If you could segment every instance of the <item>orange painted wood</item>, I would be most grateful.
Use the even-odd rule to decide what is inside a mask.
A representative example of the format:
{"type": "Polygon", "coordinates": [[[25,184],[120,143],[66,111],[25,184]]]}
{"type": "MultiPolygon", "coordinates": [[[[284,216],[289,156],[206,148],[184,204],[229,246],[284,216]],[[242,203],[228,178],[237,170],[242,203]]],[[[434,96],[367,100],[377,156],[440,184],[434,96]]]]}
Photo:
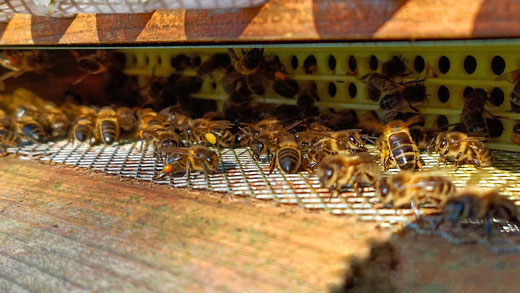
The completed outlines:
{"type": "Polygon", "coordinates": [[[346,0],[271,0],[268,4],[255,8],[228,11],[218,10],[181,10],[159,11],[147,14],[125,15],[85,15],[81,14],[69,19],[21,15],[16,15],[9,23],[0,25],[0,44],[6,45],[51,44],[101,44],[161,43],[204,42],[257,42],[276,41],[280,42],[299,41],[398,40],[472,38],[511,38],[520,36],[520,2],[512,0],[346,0]]]}

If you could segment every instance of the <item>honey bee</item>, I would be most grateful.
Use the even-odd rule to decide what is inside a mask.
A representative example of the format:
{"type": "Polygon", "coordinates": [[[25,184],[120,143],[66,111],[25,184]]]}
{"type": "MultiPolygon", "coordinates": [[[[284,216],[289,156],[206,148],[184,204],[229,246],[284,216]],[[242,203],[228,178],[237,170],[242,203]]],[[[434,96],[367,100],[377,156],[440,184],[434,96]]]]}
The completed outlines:
{"type": "Polygon", "coordinates": [[[376,188],[376,192],[383,205],[391,204],[395,208],[400,208],[412,206],[416,206],[428,203],[438,207],[446,200],[448,196],[456,191],[456,187],[451,181],[444,177],[421,172],[422,173],[414,173],[410,171],[403,171],[388,177],[382,177],[378,182],[376,188]]]}
{"type": "Polygon", "coordinates": [[[344,130],[330,133],[328,137],[323,138],[311,146],[307,153],[307,158],[310,170],[314,170],[323,159],[325,157],[335,155],[343,151],[346,151],[353,155],[356,152],[363,152],[367,151],[359,133],[360,130],[344,130]]]}
{"type": "Polygon", "coordinates": [[[488,126],[483,114],[486,110],[485,105],[488,99],[487,94],[484,90],[480,88],[476,88],[464,97],[464,105],[461,114],[460,120],[466,129],[468,133],[475,135],[488,136],[489,134],[488,126]]]}
{"type": "Polygon", "coordinates": [[[297,105],[301,107],[309,107],[314,106],[315,102],[320,101],[320,98],[317,92],[317,86],[315,82],[311,81],[304,81],[299,89],[298,94],[297,101],[297,105]]]}
{"type": "Polygon", "coordinates": [[[112,60],[110,54],[107,50],[70,50],[70,52],[75,59],[80,70],[84,72],[85,74],[76,80],[73,84],[77,84],[84,80],[88,76],[102,73],[108,71],[108,70],[112,64],[112,60]]]}
{"type": "Polygon", "coordinates": [[[118,107],[116,111],[117,118],[119,126],[120,126],[123,131],[131,131],[137,124],[137,117],[134,111],[131,109],[127,107],[118,107]]]}
{"type": "Polygon", "coordinates": [[[486,234],[491,233],[490,219],[498,219],[505,220],[511,223],[520,224],[520,212],[514,202],[499,194],[497,190],[485,191],[483,192],[479,190],[469,189],[454,194],[445,201],[442,207],[442,218],[437,224],[437,228],[444,222],[449,222],[454,226],[460,226],[461,222],[467,220],[475,220],[484,221],[486,234]]]}
{"type": "Polygon", "coordinates": [[[311,122],[309,126],[307,126],[305,130],[296,133],[295,137],[298,143],[301,147],[305,149],[312,146],[325,137],[327,133],[331,133],[332,129],[320,123],[315,121],[316,122],[311,122]]]}
{"type": "Polygon", "coordinates": [[[17,133],[8,129],[1,127],[0,128],[0,147],[15,147],[18,145],[19,139],[17,133]]]}
{"type": "Polygon", "coordinates": [[[49,68],[53,65],[49,51],[43,50],[12,50],[3,50],[0,54],[0,66],[9,69],[11,71],[1,76],[0,81],[3,81],[9,78],[19,76],[27,72],[35,72],[40,73],[49,68]]]}
{"type": "Polygon", "coordinates": [[[404,85],[393,91],[387,94],[381,99],[379,104],[380,108],[383,112],[382,118],[383,122],[387,122],[395,119],[396,115],[402,111],[407,106],[416,112],[420,111],[414,106],[425,101],[426,99],[426,88],[420,81],[418,82],[414,81],[414,85],[404,85]]]}
{"type": "Polygon", "coordinates": [[[155,125],[156,126],[162,129],[163,125],[163,124],[166,119],[166,117],[156,112],[149,108],[143,108],[145,109],[140,109],[138,112],[139,123],[138,124],[139,130],[138,135],[139,133],[140,138],[142,138],[142,134],[143,130],[144,130],[155,125]]]}
{"type": "Polygon", "coordinates": [[[182,141],[182,137],[178,134],[174,132],[171,128],[153,126],[143,130],[142,139],[145,140],[147,145],[151,142],[153,143],[154,155],[155,156],[161,159],[166,155],[166,149],[174,147],[184,147],[184,143],[182,141]]]}
{"type": "Polygon", "coordinates": [[[8,128],[11,126],[12,122],[12,121],[11,117],[6,114],[1,108],[0,111],[0,128],[8,128]]]}
{"type": "Polygon", "coordinates": [[[438,134],[435,140],[435,150],[439,155],[438,165],[442,162],[446,162],[446,157],[454,157],[455,162],[455,166],[457,169],[461,161],[469,162],[477,167],[484,167],[491,166],[493,162],[491,152],[484,142],[482,142],[479,138],[471,137],[464,133],[460,132],[455,132],[443,132],[438,134]]]}
{"type": "Polygon", "coordinates": [[[92,137],[93,137],[95,117],[96,117],[96,110],[86,106],[81,106],[76,109],[77,113],[77,118],[72,128],[70,135],[70,141],[75,142],[83,143],[87,142],[91,145],[93,142],[92,137]]]}
{"type": "Polygon", "coordinates": [[[367,88],[367,95],[370,100],[375,101],[379,101],[381,95],[396,91],[401,86],[384,75],[377,73],[372,73],[361,78],[362,81],[368,77],[367,88]]]}
{"type": "Polygon", "coordinates": [[[415,116],[405,122],[398,120],[389,121],[386,125],[382,125],[375,117],[367,117],[362,119],[359,124],[363,128],[367,130],[382,134],[376,142],[377,145],[381,153],[381,161],[386,172],[390,166],[397,165],[398,168],[402,170],[415,169],[422,169],[422,164],[420,160],[420,154],[416,145],[410,136],[409,126],[417,122],[422,117],[418,116],[415,116]]]}
{"type": "Polygon", "coordinates": [[[226,102],[226,106],[231,107],[237,107],[237,108],[249,106],[254,101],[254,97],[253,97],[251,92],[248,87],[247,80],[243,78],[235,81],[235,82],[226,102]]]}
{"type": "Polygon", "coordinates": [[[383,63],[381,73],[386,76],[390,78],[397,76],[401,76],[402,77],[410,74],[411,73],[407,68],[402,58],[397,56],[393,56],[389,61],[383,63]]]}
{"type": "Polygon", "coordinates": [[[101,141],[105,144],[110,145],[118,141],[120,133],[120,129],[118,120],[116,112],[113,108],[109,107],[104,107],[98,112],[95,121],[95,127],[94,134],[97,141],[101,141]]]}
{"type": "Polygon", "coordinates": [[[185,171],[187,177],[190,178],[190,172],[193,170],[201,171],[205,173],[216,173],[219,169],[219,159],[217,153],[208,148],[201,146],[193,146],[189,148],[181,147],[168,147],[164,149],[166,157],[162,172],[157,178],[161,178],[169,174],[185,171]]]}
{"type": "Polygon", "coordinates": [[[18,133],[26,136],[30,140],[34,142],[42,143],[47,140],[47,136],[41,124],[31,117],[26,115],[21,117],[16,120],[16,125],[18,133]]]}
{"type": "Polygon", "coordinates": [[[272,173],[276,165],[280,168],[286,173],[290,174],[294,174],[298,172],[300,168],[302,161],[302,155],[295,138],[292,134],[286,132],[278,136],[277,143],[276,152],[274,157],[271,161],[270,166],[270,170],[269,174],[272,173]]]}
{"type": "Polygon", "coordinates": [[[186,130],[188,137],[192,139],[194,142],[199,144],[207,142],[218,147],[227,147],[231,146],[234,142],[234,137],[229,130],[233,125],[230,121],[224,120],[210,120],[202,118],[192,120],[189,126],[186,130]]]}
{"type": "Polygon", "coordinates": [[[226,53],[216,53],[211,56],[208,60],[202,63],[197,71],[198,76],[200,77],[204,77],[205,75],[210,73],[216,70],[222,70],[228,68],[231,64],[231,60],[230,56],[226,53]]]}
{"type": "Polygon", "coordinates": [[[513,143],[520,145],[520,123],[518,123],[514,125],[513,129],[512,138],[511,138],[513,143]]]}
{"type": "Polygon", "coordinates": [[[340,188],[346,185],[352,186],[354,191],[358,195],[362,194],[362,185],[367,184],[373,186],[381,176],[381,171],[379,166],[375,161],[373,156],[365,152],[353,154],[340,154],[324,158],[318,166],[316,173],[322,186],[329,189],[331,193],[336,194],[338,193],[340,188]]]}
{"type": "Polygon", "coordinates": [[[61,137],[66,136],[68,127],[69,126],[67,116],[62,110],[52,103],[49,102],[44,105],[40,112],[40,114],[37,118],[37,121],[44,127],[45,131],[53,137],[61,137]]]}
{"type": "Polygon", "coordinates": [[[515,84],[515,85],[510,95],[510,99],[511,111],[514,112],[520,112],[520,69],[518,69],[507,73],[505,73],[498,77],[496,80],[507,80],[510,82],[515,84]]]}
{"type": "Polygon", "coordinates": [[[228,50],[232,59],[234,60],[233,65],[236,71],[244,75],[249,75],[257,71],[260,66],[264,60],[264,48],[255,48],[248,50],[242,49],[242,55],[240,59],[232,48],[228,49],[228,50]]]}

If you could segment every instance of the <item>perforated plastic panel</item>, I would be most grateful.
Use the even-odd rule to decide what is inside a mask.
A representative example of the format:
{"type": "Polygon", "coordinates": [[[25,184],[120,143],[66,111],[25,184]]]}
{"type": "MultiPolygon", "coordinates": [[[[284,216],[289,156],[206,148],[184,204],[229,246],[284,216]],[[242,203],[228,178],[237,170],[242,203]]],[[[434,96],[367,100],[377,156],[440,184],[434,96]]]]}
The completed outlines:
{"type": "MultiPolygon", "coordinates": [[[[332,107],[338,109],[355,109],[359,117],[370,110],[378,110],[378,103],[367,98],[366,82],[360,79],[367,74],[381,71],[382,62],[390,60],[394,56],[401,56],[405,61],[407,66],[414,74],[403,79],[409,80],[426,78],[425,84],[428,97],[427,102],[417,106],[426,119],[426,127],[437,127],[436,121],[443,115],[449,124],[459,123],[463,103],[463,94],[468,87],[484,89],[491,97],[485,108],[499,119],[504,129],[501,135],[488,145],[493,149],[513,151],[520,151],[520,146],[512,143],[511,139],[514,126],[520,122],[520,113],[511,112],[510,94],[515,85],[507,80],[496,81],[497,77],[520,67],[520,43],[512,41],[456,41],[445,42],[360,43],[332,45],[324,44],[318,46],[300,45],[282,46],[274,45],[265,47],[265,55],[277,55],[295,80],[300,81],[311,80],[316,82],[320,99],[317,105],[321,107],[332,107]],[[311,55],[317,60],[317,71],[306,75],[302,65],[311,55]],[[376,71],[370,68],[371,59],[377,66],[376,71]],[[335,92],[328,89],[334,88],[335,92]]],[[[127,49],[122,51],[127,54],[127,73],[141,77],[143,85],[153,72],[156,76],[167,76],[174,72],[170,62],[171,58],[181,53],[191,56],[200,55],[203,62],[216,52],[227,52],[226,48],[195,48],[191,49],[127,49]]],[[[206,79],[200,93],[192,95],[197,98],[217,100],[221,108],[227,97],[219,82],[216,88],[212,87],[213,80],[206,79]]],[[[258,97],[258,101],[263,101],[274,104],[296,104],[296,100],[279,97],[272,89],[268,89],[265,97],[258,97]]],[[[195,71],[185,71],[185,75],[196,75],[195,71]]],[[[218,82],[222,75],[216,73],[214,77],[218,82]]]]}

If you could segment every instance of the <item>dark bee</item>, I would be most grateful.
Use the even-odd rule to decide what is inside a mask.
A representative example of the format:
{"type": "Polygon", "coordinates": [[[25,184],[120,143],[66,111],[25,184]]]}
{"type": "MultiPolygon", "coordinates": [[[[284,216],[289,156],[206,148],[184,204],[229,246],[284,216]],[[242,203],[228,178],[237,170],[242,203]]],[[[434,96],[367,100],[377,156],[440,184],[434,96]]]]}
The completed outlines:
{"type": "Polygon", "coordinates": [[[444,222],[449,222],[454,226],[460,226],[462,221],[471,220],[475,220],[484,221],[486,234],[491,232],[490,219],[500,219],[517,225],[520,224],[520,213],[518,208],[512,201],[501,195],[495,190],[487,191],[483,192],[479,190],[465,190],[458,193],[454,194],[445,201],[442,208],[442,218],[437,224],[437,228],[444,222]]]}
{"type": "Polygon", "coordinates": [[[233,64],[236,71],[244,75],[249,75],[255,72],[260,66],[264,60],[264,54],[263,56],[264,49],[255,48],[248,50],[242,49],[242,55],[239,59],[234,50],[230,48],[228,50],[232,59],[235,59],[233,64]]]}
{"type": "Polygon", "coordinates": [[[426,100],[426,89],[424,85],[420,82],[416,83],[412,85],[407,85],[403,86],[398,89],[391,92],[384,96],[380,101],[380,109],[384,111],[382,115],[382,121],[387,122],[392,120],[407,106],[414,111],[419,112],[419,110],[413,106],[423,102],[426,100]]]}
{"type": "Polygon", "coordinates": [[[197,71],[198,76],[202,77],[209,73],[210,73],[217,70],[223,70],[227,68],[231,65],[231,60],[230,56],[226,53],[216,53],[211,56],[208,60],[202,63],[197,71]]]}
{"type": "Polygon", "coordinates": [[[46,141],[47,137],[43,128],[40,123],[28,116],[24,116],[16,121],[17,129],[19,133],[26,136],[32,141],[36,142],[41,143],[46,141]]]}
{"type": "Polygon", "coordinates": [[[461,114],[460,120],[463,125],[468,133],[473,135],[488,136],[489,132],[488,126],[485,119],[483,115],[485,108],[486,101],[488,100],[487,94],[482,88],[477,88],[470,92],[464,99],[464,105],[461,114]]]}
{"type": "Polygon", "coordinates": [[[287,79],[283,80],[276,80],[273,84],[273,90],[278,94],[283,97],[289,98],[293,98],[297,93],[298,95],[298,82],[292,79],[287,79]]]}
{"type": "Polygon", "coordinates": [[[361,78],[362,81],[368,77],[367,88],[367,95],[370,100],[375,101],[379,101],[382,95],[386,95],[386,94],[394,92],[400,88],[402,88],[402,86],[390,79],[385,75],[376,73],[372,73],[361,78]]]}
{"type": "Polygon", "coordinates": [[[397,76],[404,76],[408,75],[407,72],[407,68],[402,58],[401,58],[397,56],[393,56],[389,61],[383,63],[381,73],[386,76],[390,78],[397,76]]]}

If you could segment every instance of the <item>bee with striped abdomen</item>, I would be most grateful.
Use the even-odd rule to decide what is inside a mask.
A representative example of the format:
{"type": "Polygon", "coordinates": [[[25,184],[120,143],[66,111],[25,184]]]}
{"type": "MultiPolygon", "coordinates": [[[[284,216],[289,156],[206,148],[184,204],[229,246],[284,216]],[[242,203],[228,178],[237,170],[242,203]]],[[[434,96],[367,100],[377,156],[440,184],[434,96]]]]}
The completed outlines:
{"type": "Polygon", "coordinates": [[[387,177],[383,177],[377,182],[376,193],[384,206],[390,204],[395,208],[399,208],[408,207],[412,205],[418,206],[426,203],[430,203],[438,207],[447,199],[449,195],[456,191],[456,187],[451,181],[444,177],[422,172],[418,173],[414,173],[410,171],[404,171],[387,177]]]}
{"type": "Polygon", "coordinates": [[[100,141],[105,144],[110,145],[118,141],[120,133],[120,129],[118,121],[116,112],[113,108],[109,107],[104,107],[97,113],[95,123],[95,130],[94,134],[96,139],[96,141],[100,141]]]}
{"type": "Polygon", "coordinates": [[[92,138],[93,138],[94,126],[96,114],[96,110],[92,108],[85,106],[81,106],[76,109],[77,113],[77,117],[75,122],[72,128],[70,136],[70,140],[73,142],[86,143],[92,144],[94,142],[92,138]]]}

